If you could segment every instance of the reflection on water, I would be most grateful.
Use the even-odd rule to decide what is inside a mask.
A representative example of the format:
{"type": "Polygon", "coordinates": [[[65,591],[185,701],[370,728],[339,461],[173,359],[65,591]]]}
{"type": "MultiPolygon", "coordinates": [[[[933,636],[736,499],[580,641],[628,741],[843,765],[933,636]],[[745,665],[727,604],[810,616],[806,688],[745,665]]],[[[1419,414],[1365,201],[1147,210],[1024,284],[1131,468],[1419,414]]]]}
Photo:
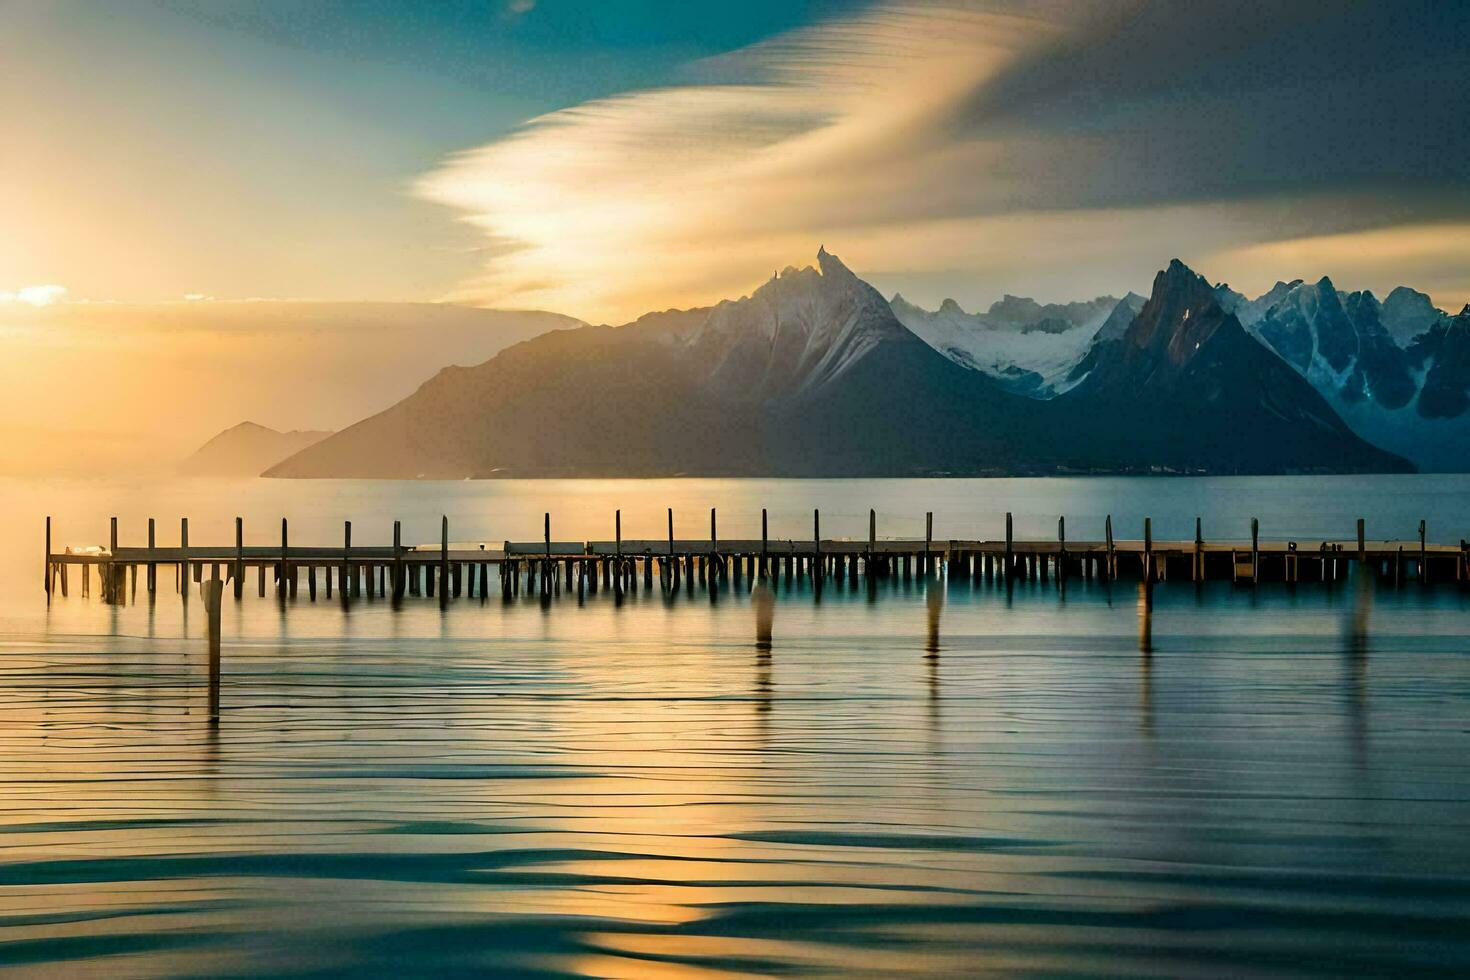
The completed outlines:
{"type": "MultiPolygon", "coordinates": [[[[705,589],[575,592],[467,602],[279,599],[224,601],[222,718],[210,725],[202,605],[168,593],[127,606],[9,595],[0,658],[0,963],[45,975],[585,973],[589,975],[1102,973],[1221,974],[1463,972],[1470,961],[1470,728],[1470,598],[1456,589],[1326,589],[1163,582],[1115,605],[1103,581],[1033,582],[827,582],[821,592],[783,576],[761,599],[724,582],[713,605],[705,589]]],[[[29,553],[7,566],[39,578],[29,553]]]]}
{"type": "Polygon", "coordinates": [[[925,590],[927,621],[927,638],[926,649],[931,656],[938,654],[940,647],[940,623],[944,602],[944,591],[936,582],[930,582],[925,590]]]}

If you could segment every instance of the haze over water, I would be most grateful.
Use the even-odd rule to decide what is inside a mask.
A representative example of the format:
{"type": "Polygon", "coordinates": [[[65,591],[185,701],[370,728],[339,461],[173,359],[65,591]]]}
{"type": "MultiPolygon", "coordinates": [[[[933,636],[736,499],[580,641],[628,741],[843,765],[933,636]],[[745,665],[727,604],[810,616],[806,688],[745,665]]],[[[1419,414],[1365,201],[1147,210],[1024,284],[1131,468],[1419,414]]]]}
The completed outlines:
{"type": "Polygon", "coordinates": [[[919,582],[777,589],[770,651],[756,646],[756,616],[747,593],[613,596],[467,600],[312,602],[247,598],[225,604],[223,718],[207,722],[202,602],[181,602],[165,569],[157,599],[119,608],[73,595],[46,609],[40,586],[43,516],[55,516],[55,545],[104,543],[115,512],[124,544],[142,543],[150,515],[169,546],[187,514],[194,545],[231,541],[237,513],[252,544],[279,543],[279,518],[290,517],[292,544],[337,545],[349,517],[355,544],[386,543],[398,517],[407,542],[434,542],[444,513],[454,541],[538,540],[548,510],[554,539],[609,538],[620,507],[624,538],[661,537],[672,505],[680,538],[705,537],[714,505],[722,537],[757,537],[766,506],[773,538],[810,536],[813,506],[826,536],[866,537],[868,507],[877,508],[879,536],[922,537],[925,511],[935,512],[935,537],[1001,537],[1009,509],[1020,537],[1051,537],[1064,513],[1070,540],[1098,538],[1110,513],[1119,537],[1190,537],[1198,514],[1207,538],[1245,538],[1255,516],[1265,537],[1350,538],[1361,515],[1371,537],[1413,537],[1424,518],[1432,541],[1470,537],[1470,477],[858,481],[190,482],[0,482],[0,962],[23,975],[371,974],[476,972],[696,977],[799,972],[888,975],[1005,972],[1251,975],[1464,971],[1470,958],[1469,594],[1450,586],[1374,589],[1365,643],[1347,636],[1359,600],[1355,587],[1162,583],[1154,591],[1150,651],[1141,651],[1136,583],[948,584],[941,609],[919,582]],[[936,607],[940,649],[926,649],[936,607]]]}

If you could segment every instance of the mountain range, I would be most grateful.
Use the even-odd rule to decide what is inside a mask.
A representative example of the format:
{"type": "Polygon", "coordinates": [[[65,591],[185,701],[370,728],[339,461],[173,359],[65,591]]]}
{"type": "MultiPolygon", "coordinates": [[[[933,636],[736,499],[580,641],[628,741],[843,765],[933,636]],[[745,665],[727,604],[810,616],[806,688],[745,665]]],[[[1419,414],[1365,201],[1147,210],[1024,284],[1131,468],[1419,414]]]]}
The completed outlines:
{"type": "Polygon", "coordinates": [[[1408,460],[1370,444],[1348,427],[1313,381],[1241,323],[1231,296],[1175,260],[1155,278],[1150,295],[1047,306],[1009,296],[978,317],[948,303],[932,315],[897,298],[890,302],[823,248],[814,268],[784,269],[748,296],[707,308],[650,314],[627,325],[564,328],[515,345],[478,366],[444,368],[408,397],[268,469],[278,477],[440,478],[700,475],[873,476],[1172,472],[1245,473],[1407,471],[1408,460]]]}

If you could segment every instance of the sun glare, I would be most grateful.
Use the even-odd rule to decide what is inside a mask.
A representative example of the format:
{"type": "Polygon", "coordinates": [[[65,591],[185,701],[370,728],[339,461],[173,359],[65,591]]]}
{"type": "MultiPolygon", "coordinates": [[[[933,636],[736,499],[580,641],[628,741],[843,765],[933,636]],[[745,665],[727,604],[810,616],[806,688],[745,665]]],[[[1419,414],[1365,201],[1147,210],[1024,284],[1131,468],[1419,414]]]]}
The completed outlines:
{"type": "Polygon", "coordinates": [[[0,291],[0,303],[14,303],[25,304],[37,307],[49,306],[61,300],[67,292],[66,288],[55,284],[41,284],[22,287],[13,292],[6,292],[0,291]]]}

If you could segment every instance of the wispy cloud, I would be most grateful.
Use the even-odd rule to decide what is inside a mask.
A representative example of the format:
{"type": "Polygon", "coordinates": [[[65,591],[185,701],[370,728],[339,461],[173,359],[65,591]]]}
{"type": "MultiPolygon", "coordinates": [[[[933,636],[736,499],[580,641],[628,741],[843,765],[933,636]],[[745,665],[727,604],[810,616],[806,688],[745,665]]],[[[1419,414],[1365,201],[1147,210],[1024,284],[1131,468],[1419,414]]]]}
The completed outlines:
{"type": "Polygon", "coordinates": [[[772,269],[807,256],[824,240],[860,270],[880,273],[892,284],[923,282],[973,295],[1023,290],[1056,297],[1146,284],[1152,269],[1176,253],[1222,279],[1236,272],[1211,266],[1266,242],[1366,231],[1425,218],[1450,202],[1470,213],[1470,202],[1447,195],[1470,154],[1445,155],[1467,140],[1460,127],[1432,125],[1448,109],[1436,108],[1416,144],[1401,111],[1454,66],[1456,52],[1400,50],[1378,41],[1369,79],[1339,63],[1377,17],[1435,19],[1434,8],[1405,13],[1405,5],[1358,5],[1327,26],[1309,4],[1286,2],[1267,20],[1245,3],[1105,3],[997,0],[972,4],[892,3],[690,67],[688,83],[592,102],[536,119],[508,138],[455,156],[416,182],[418,194],[454,208],[497,246],[458,297],[491,305],[547,307],[610,322],[659,306],[697,304],[744,291],[772,269]],[[1354,130],[1354,122],[1381,127],[1386,144],[1354,130]],[[1277,24],[1317,23],[1307,40],[1277,24]]]}

